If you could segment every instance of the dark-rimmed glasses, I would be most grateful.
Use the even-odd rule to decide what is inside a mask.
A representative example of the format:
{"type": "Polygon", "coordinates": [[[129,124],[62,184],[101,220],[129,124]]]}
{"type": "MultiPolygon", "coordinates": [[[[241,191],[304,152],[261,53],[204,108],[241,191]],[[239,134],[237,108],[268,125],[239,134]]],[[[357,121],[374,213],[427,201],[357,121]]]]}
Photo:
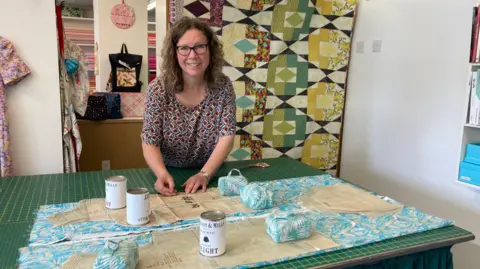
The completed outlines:
{"type": "Polygon", "coordinates": [[[177,46],[176,48],[178,53],[183,56],[188,56],[191,52],[193,49],[197,55],[201,55],[205,53],[207,49],[208,45],[206,44],[198,44],[193,47],[185,46],[177,46]]]}

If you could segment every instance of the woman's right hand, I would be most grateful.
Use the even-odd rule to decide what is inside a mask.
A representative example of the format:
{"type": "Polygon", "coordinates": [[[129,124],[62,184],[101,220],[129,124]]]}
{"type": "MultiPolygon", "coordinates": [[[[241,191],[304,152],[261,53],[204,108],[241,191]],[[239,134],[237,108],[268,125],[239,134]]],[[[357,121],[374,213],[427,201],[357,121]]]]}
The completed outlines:
{"type": "Polygon", "coordinates": [[[177,194],[175,188],[174,182],[172,176],[167,172],[169,171],[164,171],[159,174],[154,186],[155,190],[161,194],[162,195],[169,196],[173,196],[177,194]]]}

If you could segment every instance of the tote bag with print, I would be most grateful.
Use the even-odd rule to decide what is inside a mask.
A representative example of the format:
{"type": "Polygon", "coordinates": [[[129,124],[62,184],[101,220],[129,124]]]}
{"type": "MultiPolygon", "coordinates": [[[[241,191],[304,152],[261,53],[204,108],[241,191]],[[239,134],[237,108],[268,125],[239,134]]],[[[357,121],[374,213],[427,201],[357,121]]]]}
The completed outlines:
{"type": "Polygon", "coordinates": [[[140,92],[141,90],[142,83],[140,79],[141,68],[143,57],[142,55],[129,54],[125,43],[123,43],[121,49],[120,53],[113,54],[109,54],[109,59],[111,66],[111,92],[140,92]]]}

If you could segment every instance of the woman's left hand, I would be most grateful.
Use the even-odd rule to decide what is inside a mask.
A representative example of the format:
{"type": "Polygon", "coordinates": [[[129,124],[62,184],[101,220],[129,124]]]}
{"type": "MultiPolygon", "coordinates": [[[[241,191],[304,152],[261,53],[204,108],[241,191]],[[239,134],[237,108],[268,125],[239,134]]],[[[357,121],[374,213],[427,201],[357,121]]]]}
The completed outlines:
{"type": "Polygon", "coordinates": [[[188,193],[194,193],[200,188],[198,187],[202,187],[202,192],[205,192],[207,188],[208,182],[208,180],[202,175],[198,173],[189,178],[182,186],[183,187],[185,187],[185,192],[188,193]]]}

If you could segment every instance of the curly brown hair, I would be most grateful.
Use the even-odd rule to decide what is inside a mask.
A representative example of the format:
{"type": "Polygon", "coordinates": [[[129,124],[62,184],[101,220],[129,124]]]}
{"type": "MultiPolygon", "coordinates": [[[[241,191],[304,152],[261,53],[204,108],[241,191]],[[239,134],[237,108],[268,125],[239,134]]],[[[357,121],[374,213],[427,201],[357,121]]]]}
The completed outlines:
{"type": "Polygon", "coordinates": [[[166,90],[178,93],[184,91],[184,84],[182,70],[177,60],[176,53],[176,47],[179,40],[188,30],[195,29],[199,30],[206,36],[208,43],[208,48],[210,51],[210,61],[205,73],[205,80],[209,88],[214,88],[217,84],[218,80],[222,78],[222,70],[224,62],[224,57],[223,46],[214,32],[207,23],[204,22],[199,19],[184,16],[173,24],[166,35],[163,46],[161,55],[162,57],[161,72],[160,76],[166,90]]]}

